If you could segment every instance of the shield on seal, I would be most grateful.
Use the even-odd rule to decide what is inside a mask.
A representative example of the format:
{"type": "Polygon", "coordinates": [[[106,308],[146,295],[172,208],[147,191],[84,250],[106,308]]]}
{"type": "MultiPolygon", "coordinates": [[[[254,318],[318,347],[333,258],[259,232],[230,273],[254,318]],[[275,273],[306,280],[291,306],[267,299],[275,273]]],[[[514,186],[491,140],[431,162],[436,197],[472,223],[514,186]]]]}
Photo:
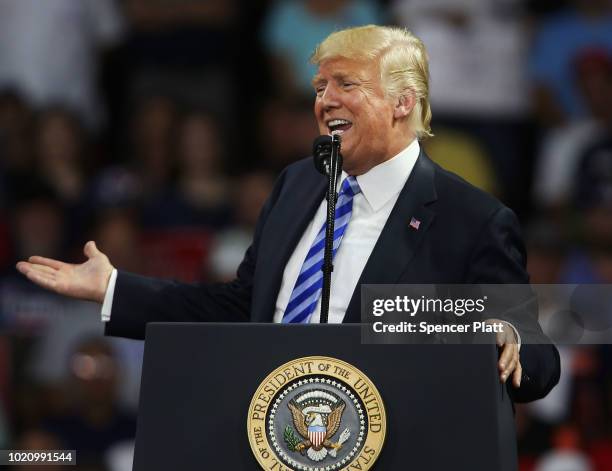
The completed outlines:
{"type": "Polygon", "coordinates": [[[308,426],[308,435],[309,439],[313,445],[314,448],[319,448],[324,441],[326,436],[326,427],[316,425],[318,426],[308,426]]]}

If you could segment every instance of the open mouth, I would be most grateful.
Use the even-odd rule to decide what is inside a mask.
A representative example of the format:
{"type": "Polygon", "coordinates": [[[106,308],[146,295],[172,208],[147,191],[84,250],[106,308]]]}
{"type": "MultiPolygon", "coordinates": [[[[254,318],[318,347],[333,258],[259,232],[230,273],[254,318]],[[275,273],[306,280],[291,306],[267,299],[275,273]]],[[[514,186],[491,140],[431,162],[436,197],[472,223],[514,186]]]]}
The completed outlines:
{"type": "Polygon", "coordinates": [[[335,119],[327,121],[328,130],[330,134],[341,134],[343,133],[352,127],[352,123],[350,121],[343,119],[335,119]]]}

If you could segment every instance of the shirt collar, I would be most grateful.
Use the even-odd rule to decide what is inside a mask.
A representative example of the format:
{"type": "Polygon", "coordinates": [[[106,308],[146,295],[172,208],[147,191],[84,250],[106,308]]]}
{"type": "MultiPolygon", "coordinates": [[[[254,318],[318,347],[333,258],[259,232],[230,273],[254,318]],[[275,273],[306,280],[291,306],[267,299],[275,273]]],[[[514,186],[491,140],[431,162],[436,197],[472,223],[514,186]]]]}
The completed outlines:
{"type": "MultiPolygon", "coordinates": [[[[409,177],[420,153],[420,147],[417,139],[414,139],[408,146],[392,158],[382,163],[377,165],[365,173],[356,177],[358,183],[362,193],[374,212],[379,210],[393,197],[397,195],[401,191],[409,177]]],[[[342,171],[342,180],[347,177],[346,172],[342,171]]]]}

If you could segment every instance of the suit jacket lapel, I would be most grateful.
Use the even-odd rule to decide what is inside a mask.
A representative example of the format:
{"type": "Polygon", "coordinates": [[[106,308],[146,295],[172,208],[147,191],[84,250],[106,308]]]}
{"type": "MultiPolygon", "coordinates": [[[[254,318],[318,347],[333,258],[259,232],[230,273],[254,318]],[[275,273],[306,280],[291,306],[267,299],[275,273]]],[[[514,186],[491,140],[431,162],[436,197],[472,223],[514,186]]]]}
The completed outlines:
{"type": "Polygon", "coordinates": [[[424,237],[436,214],[425,205],[436,200],[436,193],[434,183],[434,165],[422,150],[409,178],[401,192],[395,205],[367,262],[351,299],[343,323],[360,323],[361,313],[361,284],[393,284],[397,282],[411,260],[424,237]],[[418,229],[412,228],[410,224],[412,217],[418,222],[418,229]]]}
{"type": "Polygon", "coordinates": [[[264,280],[259,298],[263,304],[260,309],[254,309],[251,321],[256,322],[270,322],[274,313],[276,301],[280,288],[285,267],[296,246],[314,215],[324,197],[327,181],[325,177],[313,171],[310,175],[302,176],[301,181],[292,183],[289,191],[283,193],[276,204],[277,208],[270,214],[266,226],[265,235],[261,237],[262,243],[258,257],[258,263],[263,264],[262,274],[264,280]]]}

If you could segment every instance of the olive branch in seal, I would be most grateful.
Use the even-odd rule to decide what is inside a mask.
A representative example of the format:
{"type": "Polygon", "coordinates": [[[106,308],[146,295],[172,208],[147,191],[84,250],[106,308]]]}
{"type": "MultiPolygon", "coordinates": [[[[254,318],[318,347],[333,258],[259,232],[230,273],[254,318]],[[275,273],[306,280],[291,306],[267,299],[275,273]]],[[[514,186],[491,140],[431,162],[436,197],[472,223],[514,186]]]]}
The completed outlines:
{"type": "Polygon", "coordinates": [[[284,430],[284,432],[283,436],[289,450],[292,451],[297,451],[297,446],[300,442],[300,441],[296,436],[294,431],[291,427],[287,425],[284,430]]]}

